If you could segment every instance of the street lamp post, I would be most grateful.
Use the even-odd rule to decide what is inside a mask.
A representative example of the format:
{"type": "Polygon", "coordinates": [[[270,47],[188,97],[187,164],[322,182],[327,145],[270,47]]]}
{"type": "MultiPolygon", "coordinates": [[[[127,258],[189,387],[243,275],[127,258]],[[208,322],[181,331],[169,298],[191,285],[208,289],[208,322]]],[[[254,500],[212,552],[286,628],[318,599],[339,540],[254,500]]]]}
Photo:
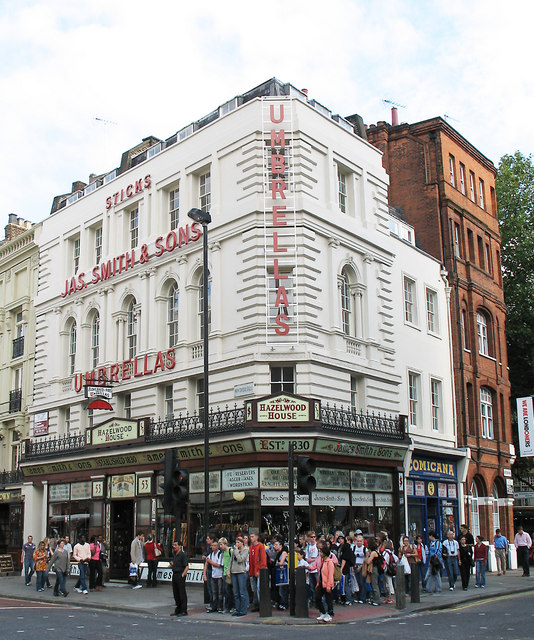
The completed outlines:
{"type": "Polygon", "coordinates": [[[203,315],[202,319],[203,335],[203,382],[204,414],[203,418],[204,430],[204,539],[209,531],[210,522],[209,499],[209,401],[208,380],[209,376],[208,349],[208,243],[208,225],[211,221],[210,213],[193,207],[187,214],[193,220],[201,224],[203,229],[203,315]]]}

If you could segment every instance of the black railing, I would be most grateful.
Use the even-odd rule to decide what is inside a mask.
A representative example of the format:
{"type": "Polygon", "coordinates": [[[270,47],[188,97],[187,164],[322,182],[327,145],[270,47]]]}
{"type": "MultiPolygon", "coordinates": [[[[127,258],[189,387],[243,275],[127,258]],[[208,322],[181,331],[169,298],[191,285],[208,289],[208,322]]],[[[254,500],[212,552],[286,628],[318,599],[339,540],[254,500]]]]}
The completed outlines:
{"type": "Polygon", "coordinates": [[[17,389],[10,391],[9,402],[9,413],[13,413],[21,411],[22,401],[22,389],[17,389]]]}
{"type": "Polygon", "coordinates": [[[333,406],[326,405],[321,408],[321,427],[326,430],[342,431],[348,434],[352,434],[399,440],[403,440],[406,436],[405,427],[405,416],[394,416],[371,412],[364,413],[353,410],[347,410],[333,406]]]}
{"type": "Polygon", "coordinates": [[[23,476],[22,472],[19,468],[18,470],[8,471],[4,471],[6,470],[0,472],[0,487],[4,487],[10,484],[16,484],[22,482],[23,476]]]}
{"type": "Polygon", "coordinates": [[[20,357],[23,355],[24,351],[24,336],[21,336],[13,340],[13,353],[12,357],[15,358],[20,357]]]}
{"type": "MultiPolygon", "coordinates": [[[[380,414],[357,412],[327,405],[321,408],[321,430],[388,440],[405,440],[405,416],[388,416],[380,414]]],[[[202,415],[193,414],[160,420],[151,420],[145,435],[146,442],[170,442],[203,437],[204,429],[202,415]]],[[[85,449],[85,435],[74,435],[60,438],[37,438],[27,441],[24,455],[25,459],[66,455],[85,449]]],[[[232,409],[212,411],[209,416],[209,433],[213,435],[244,432],[246,428],[245,417],[245,408],[236,406],[232,409]]]]}

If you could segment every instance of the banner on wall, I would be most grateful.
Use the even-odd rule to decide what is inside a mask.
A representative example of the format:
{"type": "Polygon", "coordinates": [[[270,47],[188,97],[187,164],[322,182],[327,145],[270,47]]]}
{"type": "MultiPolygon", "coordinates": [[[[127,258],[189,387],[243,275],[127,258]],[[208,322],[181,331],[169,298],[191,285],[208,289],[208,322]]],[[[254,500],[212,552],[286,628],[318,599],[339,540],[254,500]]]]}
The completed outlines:
{"type": "Polygon", "coordinates": [[[534,456],[534,445],[533,436],[534,420],[533,401],[532,397],[526,397],[522,398],[517,398],[518,431],[519,441],[520,457],[530,457],[534,456]]]}

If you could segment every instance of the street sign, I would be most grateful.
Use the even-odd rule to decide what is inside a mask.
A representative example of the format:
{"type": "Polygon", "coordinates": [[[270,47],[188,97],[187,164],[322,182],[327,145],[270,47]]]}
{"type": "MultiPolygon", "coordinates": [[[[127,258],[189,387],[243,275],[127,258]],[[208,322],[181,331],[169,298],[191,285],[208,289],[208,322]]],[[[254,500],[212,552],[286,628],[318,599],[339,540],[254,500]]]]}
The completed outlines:
{"type": "Polygon", "coordinates": [[[517,492],[513,492],[515,493],[513,494],[515,499],[527,499],[534,498],[534,491],[521,491],[517,492]]]}

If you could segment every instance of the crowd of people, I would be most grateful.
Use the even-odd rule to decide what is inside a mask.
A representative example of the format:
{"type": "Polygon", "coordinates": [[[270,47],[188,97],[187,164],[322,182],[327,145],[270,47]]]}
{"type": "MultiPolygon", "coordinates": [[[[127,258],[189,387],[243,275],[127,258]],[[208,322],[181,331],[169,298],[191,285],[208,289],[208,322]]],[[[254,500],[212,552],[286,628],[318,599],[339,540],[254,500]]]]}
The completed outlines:
{"type": "MultiPolygon", "coordinates": [[[[365,537],[360,529],[346,535],[341,531],[327,536],[310,531],[295,540],[294,566],[304,568],[306,578],[306,597],[309,607],[318,609],[317,621],[330,622],[334,615],[334,605],[347,606],[366,603],[372,606],[395,603],[395,589],[402,589],[409,596],[416,580],[424,592],[439,594],[442,590],[442,576],[447,578],[449,590],[454,591],[459,577],[463,589],[467,591],[475,567],[475,588],[485,588],[488,545],[479,534],[475,540],[464,524],[458,534],[452,527],[442,541],[434,531],[430,531],[428,546],[419,534],[412,542],[408,536],[403,536],[396,547],[386,531],[380,532],[375,536],[365,537]],[[397,566],[403,566],[404,584],[399,584],[397,566]]],[[[207,609],[211,613],[224,613],[239,617],[260,609],[260,597],[269,597],[269,604],[282,611],[289,606],[289,547],[281,536],[263,537],[254,531],[237,537],[233,545],[224,537],[218,538],[213,534],[207,535],[203,571],[207,609]],[[268,596],[260,593],[260,572],[266,568],[269,581],[268,596]]],[[[78,564],[78,578],[73,590],[85,594],[105,588],[104,575],[109,549],[102,536],[92,536],[89,542],[81,534],[78,541],[72,548],[68,537],[55,539],[46,538],[36,546],[31,535],[23,546],[21,559],[24,569],[25,583],[30,587],[32,575],[36,574],[36,591],[52,588],[48,574],[52,567],[55,573],[54,595],[67,597],[66,582],[72,562],[78,564]]],[[[141,564],[146,560],[148,567],[146,587],[157,587],[157,566],[164,548],[155,540],[155,531],[146,537],[139,531],[130,546],[130,582],[133,589],[141,589],[141,564]]],[[[186,578],[189,568],[188,558],[180,542],[173,542],[171,563],[173,592],[175,603],[174,616],[187,616],[186,578]]],[[[523,574],[529,576],[529,550],[533,544],[529,535],[520,526],[514,540],[523,574]]],[[[509,542],[497,528],[493,541],[499,576],[506,573],[509,542]]]]}

